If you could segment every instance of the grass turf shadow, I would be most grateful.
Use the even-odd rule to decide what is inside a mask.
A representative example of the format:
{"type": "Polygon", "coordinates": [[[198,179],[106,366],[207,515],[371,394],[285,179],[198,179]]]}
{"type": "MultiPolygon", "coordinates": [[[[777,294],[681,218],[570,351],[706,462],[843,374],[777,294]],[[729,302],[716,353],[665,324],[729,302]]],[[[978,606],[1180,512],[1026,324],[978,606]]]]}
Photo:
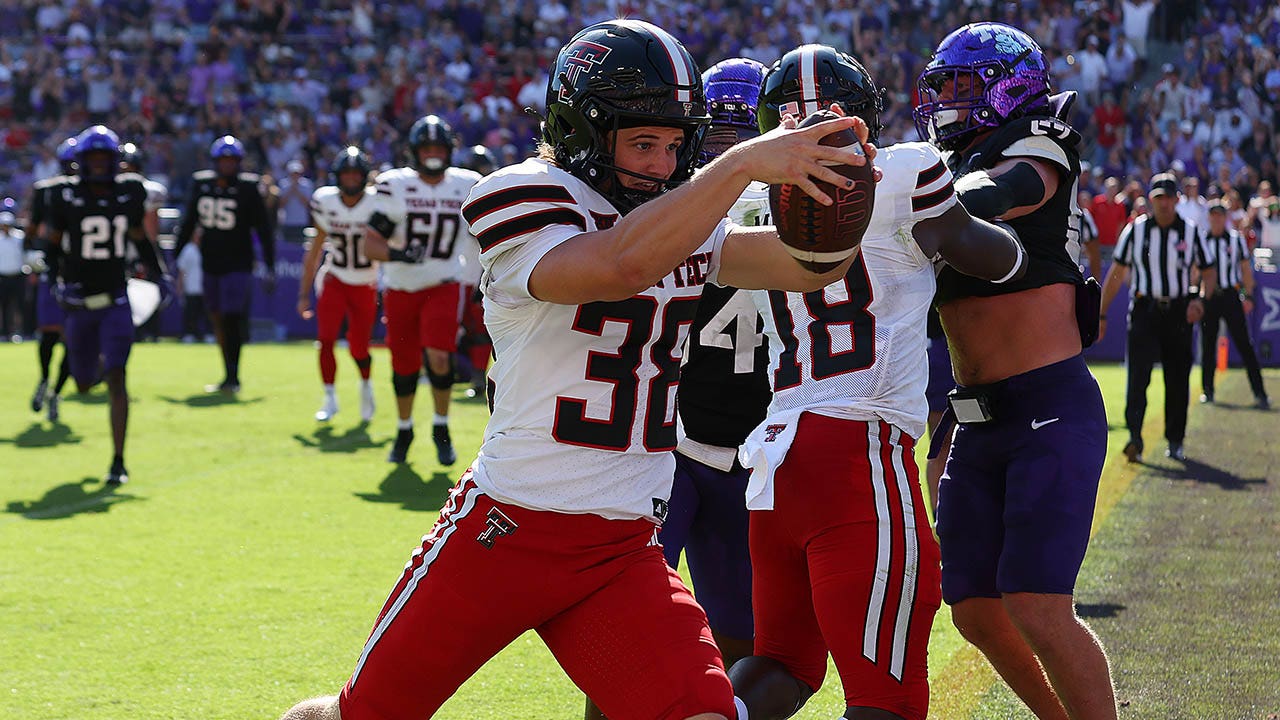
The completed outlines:
{"type": "Polygon", "coordinates": [[[335,433],[333,427],[329,425],[323,425],[317,428],[310,437],[300,434],[294,434],[293,438],[303,447],[329,453],[335,452],[352,453],[362,449],[382,448],[391,442],[390,437],[374,442],[367,432],[369,426],[368,422],[362,421],[357,425],[340,434],[335,433]]]}
{"type": "Polygon", "coordinates": [[[41,422],[32,422],[27,428],[10,438],[0,438],[0,444],[10,444],[20,448],[44,448],[67,444],[79,444],[83,438],[67,425],[60,422],[47,425],[41,422]]]}
{"type": "Polygon", "coordinates": [[[143,499],[131,494],[120,492],[118,487],[112,487],[104,484],[93,491],[87,487],[103,482],[98,477],[86,477],[77,482],[70,482],[52,487],[40,499],[33,501],[9,501],[6,506],[6,512],[33,520],[46,520],[63,519],[83,514],[108,512],[113,505],[143,499]]]}
{"type": "Polygon", "coordinates": [[[1253,486],[1267,484],[1266,477],[1242,478],[1230,472],[1193,458],[1188,458],[1182,462],[1182,467],[1143,463],[1154,475],[1171,480],[1193,481],[1199,483],[1216,485],[1224,490],[1241,491],[1251,490],[1253,486]]]}
{"type": "Polygon", "coordinates": [[[399,504],[403,509],[416,512],[436,512],[440,510],[454,483],[452,476],[444,472],[437,472],[431,475],[430,480],[425,480],[408,464],[396,466],[383,480],[379,485],[377,493],[353,493],[357,497],[370,502],[399,504]]]}
{"type": "Polygon", "coordinates": [[[252,398],[242,398],[236,395],[224,394],[220,393],[197,393],[184,398],[176,398],[168,396],[158,396],[162,401],[172,404],[180,404],[195,408],[213,407],[238,404],[243,405],[262,402],[265,398],[261,396],[252,398]]]}

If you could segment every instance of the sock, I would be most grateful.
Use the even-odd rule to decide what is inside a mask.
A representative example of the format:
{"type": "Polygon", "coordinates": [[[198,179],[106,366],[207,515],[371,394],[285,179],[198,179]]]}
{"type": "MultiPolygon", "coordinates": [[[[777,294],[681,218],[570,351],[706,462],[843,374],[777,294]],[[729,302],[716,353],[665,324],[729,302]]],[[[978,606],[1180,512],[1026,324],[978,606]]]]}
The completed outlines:
{"type": "Polygon", "coordinates": [[[398,421],[398,430],[411,430],[413,427],[413,421],[411,417],[406,419],[402,419],[398,421]]]}
{"type": "Polygon", "coordinates": [[[124,465],[123,454],[117,454],[113,456],[112,463],[113,467],[117,465],[124,465]]]}
{"type": "Polygon", "coordinates": [[[367,377],[361,379],[360,383],[360,387],[362,391],[366,390],[371,389],[371,380],[367,377]]]}
{"type": "Polygon", "coordinates": [[[433,426],[447,426],[448,422],[448,415],[433,414],[433,426]]]}
{"type": "Polygon", "coordinates": [[[226,380],[235,383],[239,383],[238,370],[241,348],[243,342],[241,325],[242,321],[240,313],[232,313],[224,316],[224,363],[226,371],[226,380]]]}
{"type": "Polygon", "coordinates": [[[741,699],[735,696],[734,698],[734,702],[737,713],[737,720],[749,720],[747,707],[741,699]]]}
{"type": "Polygon", "coordinates": [[[60,339],[60,333],[56,332],[42,332],[38,347],[38,357],[40,365],[42,381],[47,382],[48,380],[53,351],[60,339]]]}
{"type": "Polygon", "coordinates": [[[326,383],[324,386],[324,390],[326,397],[331,399],[335,398],[336,394],[336,389],[334,384],[330,383],[326,383]]]}
{"type": "Polygon", "coordinates": [[[54,388],[54,395],[60,395],[70,376],[69,359],[64,346],[64,354],[59,369],[54,388]]]}
{"type": "Polygon", "coordinates": [[[366,382],[369,380],[371,373],[371,356],[365,356],[364,358],[355,358],[355,363],[359,371],[361,376],[366,382]]]}

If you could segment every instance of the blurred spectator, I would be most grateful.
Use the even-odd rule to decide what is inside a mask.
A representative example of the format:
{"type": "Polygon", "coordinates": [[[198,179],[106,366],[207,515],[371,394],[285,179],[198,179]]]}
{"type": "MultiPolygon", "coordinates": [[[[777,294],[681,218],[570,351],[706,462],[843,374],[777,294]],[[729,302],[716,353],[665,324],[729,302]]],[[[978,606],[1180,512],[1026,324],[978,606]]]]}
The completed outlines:
{"type": "Polygon", "coordinates": [[[25,274],[24,259],[24,233],[15,227],[15,218],[14,213],[7,211],[0,211],[0,338],[11,338],[15,341],[20,341],[22,329],[25,324],[23,314],[23,301],[25,274]]]}
{"type": "Polygon", "coordinates": [[[1122,0],[1122,7],[1123,27],[1125,36],[1130,40],[1139,59],[1147,59],[1147,40],[1150,27],[1151,17],[1155,10],[1155,0],[1139,0],[1135,2],[1128,0],[1122,0]]]}
{"type": "Polygon", "coordinates": [[[1182,180],[1179,198],[1175,207],[1176,212],[1184,220],[1192,223],[1203,233],[1208,229],[1208,210],[1209,204],[1206,198],[1200,194],[1199,180],[1193,176],[1188,176],[1182,180]]]}
{"type": "Polygon", "coordinates": [[[1121,229],[1129,218],[1129,209],[1125,204],[1123,195],[1119,194],[1120,182],[1117,177],[1111,176],[1106,179],[1103,192],[1095,196],[1088,208],[1098,232],[1098,243],[1103,266],[1109,264],[1121,229]]]}
{"type": "Polygon", "coordinates": [[[303,175],[304,167],[301,161],[293,160],[287,163],[288,175],[279,182],[279,223],[281,230],[281,237],[286,241],[300,244],[304,242],[304,230],[310,223],[309,206],[315,186],[311,180],[303,175]]]}
{"type": "Polygon", "coordinates": [[[1100,102],[1104,81],[1107,75],[1107,63],[1105,58],[1099,50],[1099,42],[1097,36],[1091,35],[1087,37],[1086,47],[1080,51],[1076,59],[1079,68],[1081,87],[1086,102],[1090,107],[1097,106],[1100,102]]]}

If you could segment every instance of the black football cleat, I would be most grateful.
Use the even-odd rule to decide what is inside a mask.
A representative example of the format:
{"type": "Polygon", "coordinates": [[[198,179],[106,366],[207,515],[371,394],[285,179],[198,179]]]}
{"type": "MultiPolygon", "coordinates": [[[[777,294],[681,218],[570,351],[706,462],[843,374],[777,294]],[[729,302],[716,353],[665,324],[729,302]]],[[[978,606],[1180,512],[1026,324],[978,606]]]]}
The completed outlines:
{"type": "Polygon", "coordinates": [[[1186,457],[1182,443],[1170,443],[1165,453],[1166,457],[1180,461],[1185,461],[1186,457]]]}
{"type": "Polygon", "coordinates": [[[412,428],[407,428],[398,430],[398,431],[393,447],[388,456],[388,462],[399,464],[406,463],[408,450],[414,439],[414,432],[412,428]]]}
{"type": "Polygon", "coordinates": [[[451,466],[456,462],[457,456],[452,444],[448,426],[446,425],[435,425],[433,428],[433,440],[435,444],[439,463],[445,466],[451,466]]]}
{"type": "Polygon", "coordinates": [[[122,461],[114,461],[105,479],[106,486],[115,487],[123,484],[128,481],[128,473],[122,461]]]}
{"type": "Polygon", "coordinates": [[[1215,400],[1214,391],[1206,391],[1199,397],[1199,402],[1203,404],[1213,404],[1215,400]]]}
{"type": "Polygon", "coordinates": [[[1142,442],[1139,440],[1131,439],[1124,447],[1122,451],[1128,462],[1133,463],[1140,462],[1143,450],[1142,442]]]}
{"type": "Polygon", "coordinates": [[[1259,410],[1268,411],[1271,409],[1268,397],[1264,395],[1255,397],[1255,403],[1254,407],[1259,410]]]}
{"type": "Polygon", "coordinates": [[[218,384],[212,384],[204,386],[205,393],[219,393],[230,396],[239,393],[241,388],[239,382],[226,380],[218,384]]]}
{"type": "Polygon", "coordinates": [[[30,404],[32,412],[40,412],[43,408],[47,391],[47,381],[43,380],[39,382],[33,395],[30,404]]]}

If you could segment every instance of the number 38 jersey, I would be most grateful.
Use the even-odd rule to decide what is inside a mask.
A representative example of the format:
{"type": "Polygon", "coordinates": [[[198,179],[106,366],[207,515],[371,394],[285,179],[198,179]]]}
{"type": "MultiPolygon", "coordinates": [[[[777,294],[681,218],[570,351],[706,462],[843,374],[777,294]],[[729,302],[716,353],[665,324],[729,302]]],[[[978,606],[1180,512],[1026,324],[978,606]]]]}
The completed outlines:
{"type": "Polygon", "coordinates": [[[802,294],[755,290],[752,295],[765,321],[770,351],[774,396],[765,425],[772,423],[780,413],[803,410],[855,420],[883,420],[918,438],[925,429],[927,410],[926,319],[935,288],[933,261],[922,253],[911,231],[916,222],[942,214],[957,202],[951,175],[935,149],[925,143],[901,143],[880,150],[875,163],[883,172],[883,180],[877,184],[874,211],[861,245],[860,255],[844,278],[819,291],[802,294]]]}
{"type": "Polygon", "coordinates": [[[116,294],[124,291],[127,279],[126,264],[129,240],[127,235],[130,228],[141,227],[147,195],[140,175],[122,174],[100,192],[95,192],[77,177],[64,178],[54,195],[49,198],[48,218],[53,231],[62,232],[60,274],[65,283],[79,283],[85,296],[106,292],[116,294]]]}
{"type": "Polygon", "coordinates": [[[610,203],[587,184],[542,160],[532,159],[489,175],[476,186],[463,209],[480,245],[485,319],[494,347],[492,414],[474,470],[476,484],[496,499],[526,507],[570,513],[589,513],[612,519],[665,519],[674,469],[673,450],[677,443],[675,398],[681,352],[704,285],[717,277],[726,223],[658,284],[622,301],[564,305],[536,300],[529,292],[528,279],[540,259],[557,246],[578,234],[609,228],[620,216],[610,203]]]}
{"type": "Polygon", "coordinates": [[[388,240],[390,247],[404,249],[421,247],[421,259],[418,263],[388,262],[383,267],[386,288],[404,291],[416,291],[446,283],[463,281],[465,273],[461,253],[465,243],[474,242],[470,229],[461,212],[463,202],[481,176],[473,171],[459,168],[447,168],[440,183],[432,185],[423,180],[416,170],[405,167],[382,172],[376,179],[377,210],[395,223],[395,230],[388,240]]]}
{"type": "Polygon", "coordinates": [[[371,187],[366,189],[355,206],[351,207],[346,204],[339,189],[335,186],[327,186],[316,189],[309,204],[313,226],[325,233],[326,253],[324,268],[326,273],[349,285],[374,285],[377,280],[377,266],[365,256],[363,232],[376,203],[375,190],[371,187]]]}

